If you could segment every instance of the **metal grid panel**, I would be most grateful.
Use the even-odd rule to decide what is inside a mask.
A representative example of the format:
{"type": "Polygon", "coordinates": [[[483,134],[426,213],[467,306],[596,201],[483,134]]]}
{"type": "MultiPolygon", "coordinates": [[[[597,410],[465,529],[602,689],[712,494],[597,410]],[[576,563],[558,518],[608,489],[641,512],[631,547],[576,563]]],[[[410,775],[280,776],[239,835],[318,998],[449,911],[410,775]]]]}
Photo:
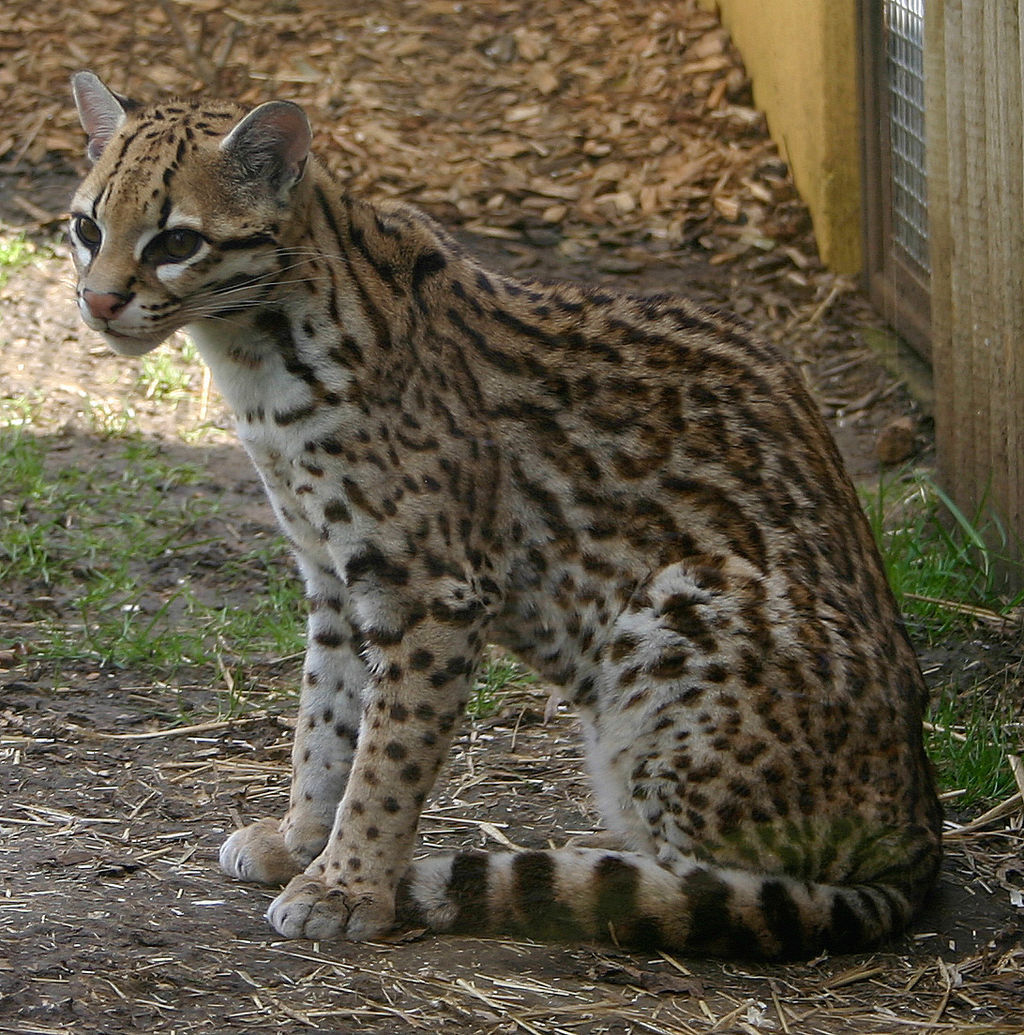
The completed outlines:
{"type": "Polygon", "coordinates": [[[885,0],[885,9],[889,94],[889,126],[892,168],[892,244],[904,261],[922,277],[927,278],[929,273],[924,105],[924,0],[885,0]]]}

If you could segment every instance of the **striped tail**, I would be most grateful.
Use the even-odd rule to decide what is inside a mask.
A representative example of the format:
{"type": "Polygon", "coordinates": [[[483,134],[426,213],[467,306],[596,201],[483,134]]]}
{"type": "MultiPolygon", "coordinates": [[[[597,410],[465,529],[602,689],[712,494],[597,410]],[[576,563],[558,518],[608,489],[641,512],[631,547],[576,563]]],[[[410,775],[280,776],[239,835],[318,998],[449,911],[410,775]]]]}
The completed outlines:
{"type": "Polygon", "coordinates": [[[824,951],[839,953],[864,950],[899,932],[909,920],[915,907],[905,890],[886,884],[831,885],[723,868],[695,861],[671,871],[649,857],[634,853],[568,848],[550,851],[440,854],[414,863],[399,888],[397,910],[400,923],[439,931],[483,935],[512,934],[560,942],[601,941],[634,948],[660,948],[698,955],[753,959],[805,959],[824,951]]]}

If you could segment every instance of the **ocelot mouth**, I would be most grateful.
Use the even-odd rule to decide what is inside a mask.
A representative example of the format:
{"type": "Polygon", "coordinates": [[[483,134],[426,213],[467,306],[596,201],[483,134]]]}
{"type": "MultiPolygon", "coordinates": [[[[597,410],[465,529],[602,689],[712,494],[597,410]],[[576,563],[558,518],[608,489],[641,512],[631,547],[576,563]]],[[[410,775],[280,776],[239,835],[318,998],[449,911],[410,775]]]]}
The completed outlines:
{"type": "Polygon", "coordinates": [[[112,330],[110,327],[99,330],[113,351],[119,355],[131,357],[141,356],[151,351],[161,344],[165,336],[154,337],[150,336],[140,337],[126,334],[112,330]]]}

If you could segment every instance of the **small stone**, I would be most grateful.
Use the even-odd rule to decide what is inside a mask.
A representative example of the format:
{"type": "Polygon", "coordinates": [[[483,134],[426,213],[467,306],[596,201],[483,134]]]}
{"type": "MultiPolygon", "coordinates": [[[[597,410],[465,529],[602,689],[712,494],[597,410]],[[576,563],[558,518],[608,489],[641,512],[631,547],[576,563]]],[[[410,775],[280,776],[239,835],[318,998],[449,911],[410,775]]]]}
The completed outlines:
{"type": "Polygon", "coordinates": [[[906,461],[916,452],[916,427],[913,418],[904,416],[890,421],[879,433],[875,448],[876,456],[883,465],[890,466],[906,461]]]}

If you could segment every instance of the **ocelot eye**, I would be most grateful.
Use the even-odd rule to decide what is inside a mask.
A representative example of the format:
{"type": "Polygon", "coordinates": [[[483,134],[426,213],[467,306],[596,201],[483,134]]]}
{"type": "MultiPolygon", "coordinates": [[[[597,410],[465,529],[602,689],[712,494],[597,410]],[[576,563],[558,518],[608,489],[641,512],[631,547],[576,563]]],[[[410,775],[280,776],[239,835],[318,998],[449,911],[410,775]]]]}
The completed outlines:
{"type": "Polygon", "coordinates": [[[194,255],[204,243],[204,238],[196,231],[185,228],[178,228],[165,231],[151,240],[144,250],[143,255],[144,259],[155,264],[184,261],[194,255]]]}
{"type": "Polygon", "coordinates": [[[74,218],[73,228],[75,236],[93,252],[98,248],[102,240],[102,232],[96,223],[89,217],[79,215],[74,218]]]}

